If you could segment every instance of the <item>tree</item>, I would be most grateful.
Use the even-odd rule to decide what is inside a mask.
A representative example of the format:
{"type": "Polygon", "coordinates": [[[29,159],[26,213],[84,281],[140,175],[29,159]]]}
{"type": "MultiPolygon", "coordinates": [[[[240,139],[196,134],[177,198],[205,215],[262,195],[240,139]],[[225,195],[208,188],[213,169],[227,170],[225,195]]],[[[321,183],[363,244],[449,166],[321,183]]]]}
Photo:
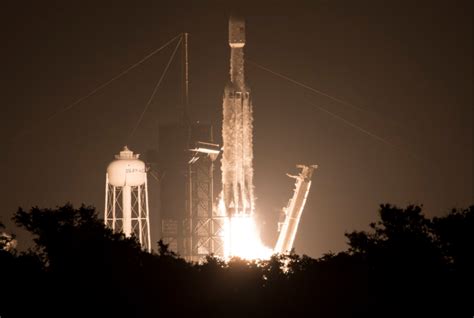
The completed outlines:
{"type": "Polygon", "coordinates": [[[115,316],[140,317],[157,315],[227,317],[258,316],[278,316],[285,312],[299,315],[345,317],[363,317],[436,316],[444,313],[451,317],[453,309],[470,314],[467,305],[472,296],[458,292],[462,288],[472,286],[467,277],[472,277],[473,223],[474,208],[452,211],[446,216],[430,219],[424,216],[420,206],[409,206],[403,209],[387,204],[380,206],[379,219],[370,225],[370,230],[346,233],[349,243],[348,251],[328,253],[317,259],[292,252],[288,255],[275,255],[266,261],[250,261],[236,258],[226,261],[209,255],[203,263],[189,263],[170,250],[162,241],[158,241],[158,253],[145,253],[134,237],[128,238],[105,227],[92,207],[81,206],[77,209],[67,204],[55,209],[42,209],[35,207],[27,211],[19,209],[12,219],[20,226],[24,227],[34,235],[35,246],[28,252],[19,253],[0,249],[0,283],[4,292],[0,300],[0,315],[11,316],[115,316]]]}
{"type": "Polygon", "coordinates": [[[448,263],[452,264],[457,270],[465,271],[474,268],[474,234],[474,205],[466,209],[454,209],[447,215],[443,217],[434,217],[431,227],[437,243],[448,263]]]}
{"type": "Polygon", "coordinates": [[[460,211],[454,210],[445,217],[430,219],[425,217],[422,212],[422,207],[411,205],[403,209],[387,204],[380,206],[379,212],[380,220],[370,224],[370,231],[356,231],[345,234],[349,241],[349,254],[366,258],[369,269],[369,288],[378,309],[389,308],[394,308],[390,314],[395,316],[407,314],[406,310],[410,308],[420,314],[438,314],[458,309],[462,312],[467,309],[458,301],[465,298],[457,290],[458,285],[452,280],[460,273],[465,280],[468,271],[472,272],[472,267],[463,274],[459,271],[460,267],[454,269],[458,272],[454,276],[450,269],[450,263],[462,266],[468,264],[474,248],[472,237],[474,230],[472,219],[472,209],[460,211]]]}
{"type": "MultiPolygon", "coordinates": [[[[89,315],[93,307],[103,308],[103,302],[115,302],[121,294],[125,297],[128,293],[126,289],[136,285],[136,276],[130,273],[138,273],[141,265],[143,252],[136,238],[128,238],[120,233],[114,233],[105,227],[93,207],[82,206],[76,210],[70,203],[55,209],[42,209],[34,207],[27,211],[20,208],[14,215],[13,220],[17,225],[24,228],[33,234],[35,245],[32,251],[40,261],[44,270],[42,287],[44,292],[35,296],[46,303],[62,304],[59,306],[52,306],[44,313],[49,316],[62,314],[61,307],[77,308],[77,314],[89,315]]],[[[127,312],[127,306],[122,306],[121,310],[116,312],[127,312]]],[[[108,313],[113,313],[115,307],[111,306],[108,313]]]]}

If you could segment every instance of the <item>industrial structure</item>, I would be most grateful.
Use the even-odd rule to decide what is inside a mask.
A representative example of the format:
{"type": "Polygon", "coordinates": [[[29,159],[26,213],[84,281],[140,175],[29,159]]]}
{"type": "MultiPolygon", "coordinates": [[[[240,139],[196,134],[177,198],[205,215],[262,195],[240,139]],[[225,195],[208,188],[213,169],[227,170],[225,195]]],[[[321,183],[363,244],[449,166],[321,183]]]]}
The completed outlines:
{"type": "Polygon", "coordinates": [[[134,235],[139,241],[144,250],[151,251],[149,213],[147,179],[145,163],[138,159],[140,154],[134,154],[126,145],[123,149],[107,167],[105,195],[105,206],[104,219],[105,225],[117,232],[122,232],[128,237],[134,235]]]}
{"type": "Polygon", "coordinates": [[[297,165],[298,168],[302,169],[299,175],[293,176],[295,175],[286,174],[290,177],[296,179],[295,187],[293,196],[289,201],[287,207],[283,208],[284,217],[284,221],[278,223],[278,230],[280,233],[276,245],[274,249],[274,253],[288,253],[292,250],[299,223],[306,201],[310,188],[312,175],[317,166],[315,165],[308,166],[302,165],[297,165]]]}
{"type": "Polygon", "coordinates": [[[160,191],[161,236],[164,243],[169,245],[170,249],[190,261],[199,261],[209,254],[213,254],[219,256],[223,256],[223,243],[222,239],[223,217],[218,215],[215,206],[214,184],[215,162],[220,152],[219,145],[213,143],[212,126],[207,124],[195,123],[184,126],[177,124],[160,125],[159,152],[159,165],[161,172],[160,191]]]}
{"type": "MultiPolygon", "coordinates": [[[[310,187],[312,174],[316,166],[297,166],[302,169],[298,176],[293,176],[296,180],[294,194],[284,211],[284,220],[279,223],[279,234],[275,249],[270,249],[262,244],[255,220],[255,201],[253,177],[253,114],[250,90],[245,81],[244,71],[245,21],[240,18],[232,16],[229,20],[230,76],[223,93],[222,148],[214,141],[212,125],[192,121],[188,116],[189,101],[188,50],[188,33],[183,33],[176,49],[181,43],[183,62],[183,100],[179,108],[179,115],[175,122],[160,125],[157,157],[151,165],[158,174],[153,174],[159,185],[158,205],[160,226],[158,235],[170,249],[188,261],[198,262],[211,253],[220,257],[265,258],[274,253],[286,253],[292,250],[298,226],[310,187]],[[221,191],[217,198],[214,185],[215,164],[221,152],[221,191]]],[[[144,162],[138,159],[139,155],[125,147],[107,169],[106,186],[105,224],[115,231],[121,231],[127,236],[136,235],[145,250],[151,251],[147,180],[147,170],[144,162]]]]}
{"type": "Polygon", "coordinates": [[[189,190],[188,194],[189,214],[185,221],[185,229],[188,233],[185,238],[187,257],[189,260],[196,261],[202,260],[206,255],[212,254],[221,256],[223,253],[223,216],[219,215],[215,207],[214,184],[214,164],[220,152],[218,144],[197,141],[194,148],[190,149],[191,154],[191,158],[188,162],[188,180],[189,190]]]}
{"type": "Polygon", "coordinates": [[[219,145],[214,143],[212,125],[198,122],[191,121],[188,116],[189,102],[189,86],[188,35],[186,32],[183,37],[183,98],[177,122],[159,125],[158,166],[161,172],[159,198],[161,226],[161,237],[164,243],[169,245],[170,249],[189,261],[201,261],[206,255],[213,254],[219,256],[223,256],[223,242],[222,237],[223,217],[218,215],[215,206],[216,198],[214,192],[214,168],[215,162],[220,153],[219,145]]]}
{"type": "Polygon", "coordinates": [[[220,197],[216,198],[214,192],[214,164],[220,153],[219,145],[215,144],[211,126],[199,123],[191,123],[187,116],[188,102],[188,69],[187,34],[184,38],[183,54],[184,76],[184,100],[181,117],[176,124],[162,125],[160,129],[159,153],[161,154],[159,164],[162,174],[160,185],[161,238],[170,248],[189,261],[199,261],[209,254],[224,257],[236,256],[245,257],[268,257],[272,252],[283,253],[289,252],[292,248],[311,182],[311,177],[315,166],[298,166],[303,169],[297,179],[294,195],[285,210],[285,219],[280,225],[280,232],[275,249],[266,248],[261,242],[255,220],[255,202],[253,178],[253,114],[250,90],[245,81],[244,70],[245,23],[243,19],[232,16],[229,20],[230,78],[224,89],[223,104],[222,138],[223,142],[221,159],[222,187],[220,197]]]}

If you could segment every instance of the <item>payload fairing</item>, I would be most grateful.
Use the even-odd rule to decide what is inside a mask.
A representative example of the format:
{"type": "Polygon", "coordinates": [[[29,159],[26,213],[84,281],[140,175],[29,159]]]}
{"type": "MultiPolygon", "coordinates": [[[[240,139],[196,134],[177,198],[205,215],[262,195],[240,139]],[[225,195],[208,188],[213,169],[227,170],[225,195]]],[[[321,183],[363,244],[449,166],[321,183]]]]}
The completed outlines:
{"type": "Polygon", "coordinates": [[[226,86],[223,101],[223,125],[222,129],[223,141],[222,173],[223,199],[227,213],[229,217],[235,214],[254,214],[254,199],[253,168],[252,164],[253,158],[252,140],[253,136],[253,123],[252,106],[249,89],[245,83],[244,68],[245,22],[242,18],[230,17],[229,22],[229,44],[231,49],[230,66],[230,81],[226,86]]]}

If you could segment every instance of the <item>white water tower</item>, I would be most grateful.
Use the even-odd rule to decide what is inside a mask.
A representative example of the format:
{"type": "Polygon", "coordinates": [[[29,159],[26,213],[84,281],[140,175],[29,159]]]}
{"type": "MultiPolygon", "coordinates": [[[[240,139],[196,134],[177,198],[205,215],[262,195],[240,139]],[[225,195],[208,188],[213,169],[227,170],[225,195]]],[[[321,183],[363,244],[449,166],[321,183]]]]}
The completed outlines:
{"type": "Polygon", "coordinates": [[[148,200],[147,177],[145,163],[138,159],[140,154],[134,154],[126,145],[123,149],[108,166],[106,176],[105,208],[104,219],[105,225],[117,232],[121,231],[128,237],[135,235],[144,249],[150,252],[151,250],[148,200]]]}

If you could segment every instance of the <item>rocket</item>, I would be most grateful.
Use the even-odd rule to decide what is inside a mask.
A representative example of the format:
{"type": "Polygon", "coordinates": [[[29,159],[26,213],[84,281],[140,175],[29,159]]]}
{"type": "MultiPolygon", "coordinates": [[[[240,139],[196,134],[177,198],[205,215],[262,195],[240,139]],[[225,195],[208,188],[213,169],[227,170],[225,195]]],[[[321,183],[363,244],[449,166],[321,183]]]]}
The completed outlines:
{"type": "Polygon", "coordinates": [[[230,80],[225,87],[223,99],[223,123],[222,127],[223,145],[223,155],[221,160],[222,182],[222,197],[228,217],[236,214],[254,214],[253,155],[253,126],[252,104],[250,96],[250,90],[245,83],[244,70],[245,22],[241,17],[230,17],[229,24],[230,68],[230,80]]]}

